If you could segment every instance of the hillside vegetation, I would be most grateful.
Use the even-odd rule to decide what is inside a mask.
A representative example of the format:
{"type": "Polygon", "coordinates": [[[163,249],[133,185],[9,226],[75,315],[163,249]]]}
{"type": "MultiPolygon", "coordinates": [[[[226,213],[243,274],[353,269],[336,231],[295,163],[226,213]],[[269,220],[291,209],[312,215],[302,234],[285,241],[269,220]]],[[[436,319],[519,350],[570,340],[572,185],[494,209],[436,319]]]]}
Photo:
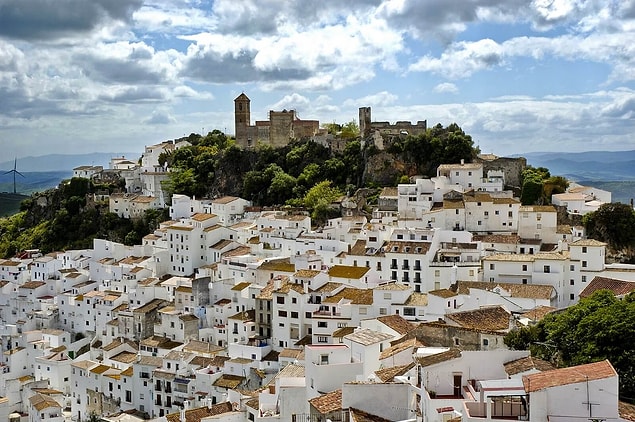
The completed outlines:
{"type": "MultiPolygon", "coordinates": [[[[374,146],[364,148],[359,139],[350,140],[341,151],[333,151],[323,145],[307,140],[297,140],[280,149],[261,145],[252,150],[242,150],[220,131],[214,130],[206,135],[192,134],[186,138],[192,145],[161,156],[160,161],[172,170],[164,186],[167,195],[178,193],[196,197],[241,196],[260,206],[287,205],[307,208],[318,222],[332,215],[330,202],[345,193],[352,193],[361,187],[376,187],[377,170],[367,167],[368,158],[379,153],[374,146]]],[[[38,248],[45,252],[57,250],[91,248],[93,238],[103,238],[131,245],[140,243],[143,236],[149,233],[167,218],[167,210],[149,211],[142,220],[134,221],[120,218],[109,212],[107,202],[94,202],[91,195],[100,190],[112,192],[123,189],[123,185],[95,185],[87,180],[75,178],[62,182],[58,188],[35,194],[21,204],[20,212],[9,218],[0,219],[0,256],[10,257],[20,250],[38,248]]],[[[471,162],[478,152],[473,146],[473,140],[454,124],[445,128],[438,124],[420,136],[399,137],[394,140],[388,156],[391,165],[385,167],[391,176],[391,185],[395,184],[404,176],[419,174],[431,176],[440,163],[471,162]],[[395,173],[395,168],[405,169],[395,173]]]]}

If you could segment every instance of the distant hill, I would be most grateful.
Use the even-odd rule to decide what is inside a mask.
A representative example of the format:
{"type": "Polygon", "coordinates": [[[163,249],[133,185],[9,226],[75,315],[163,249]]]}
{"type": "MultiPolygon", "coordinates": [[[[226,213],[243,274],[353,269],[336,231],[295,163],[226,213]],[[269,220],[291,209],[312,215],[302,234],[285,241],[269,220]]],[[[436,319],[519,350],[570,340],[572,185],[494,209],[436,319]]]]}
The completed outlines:
{"type": "MultiPolygon", "coordinates": [[[[35,192],[43,191],[58,186],[62,180],[70,178],[73,174],[72,170],[64,171],[46,171],[36,172],[20,171],[24,178],[17,174],[15,179],[16,183],[16,192],[20,194],[29,195],[35,192]]],[[[13,193],[13,173],[5,174],[3,171],[0,175],[0,192],[9,193],[13,193]]]]}
{"type": "Polygon", "coordinates": [[[549,169],[552,175],[559,175],[575,181],[635,181],[635,150],[628,151],[593,151],[573,153],[551,152],[542,152],[521,154],[531,166],[538,167],[545,167],[549,169]]]}
{"type": "Polygon", "coordinates": [[[0,217],[4,217],[12,215],[16,213],[20,210],[20,204],[23,200],[28,198],[29,196],[19,194],[15,194],[11,193],[1,192],[0,195],[0,217]]]}
{"type": "MultiPolygon", "coordinates": [[[[30,156],[17,159],[17,170],[21,172],[48,172],[65,171],[72,172],[73,168],[85,165],[103,166],[106,169],[109,165],[110,158],[124,156],[133,161],[137,161],[142,152],[128,153],[114,153],[67,154],[52,154],[40,156],[30,156]]],[[[0,162],[0,173],[14,169],[14,160],[8,160],[10,161],[0,162]]]]}

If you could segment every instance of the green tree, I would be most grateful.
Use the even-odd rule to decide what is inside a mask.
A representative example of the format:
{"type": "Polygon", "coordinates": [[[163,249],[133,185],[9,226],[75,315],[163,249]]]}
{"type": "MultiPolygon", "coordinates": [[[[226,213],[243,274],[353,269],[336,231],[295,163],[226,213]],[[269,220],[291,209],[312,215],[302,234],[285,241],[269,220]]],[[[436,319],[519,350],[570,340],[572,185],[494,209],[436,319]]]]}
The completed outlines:
{"type": "Polygon", "coordinates": [[[620,203],[607,203],[600,206],[597,211],[586,214],[582,220],[589,237],[606,242],[611,246],[615,248],[621,248],[633,245],[635,238],[635,214],[632,208],[628,205],[620,203]]]}
{"type": "Polygon", "coordinates": [[[340,136],[345,139],[353,139],[357,138],[360,134],[360,130],[358,124],[353,119],[342,126],[341,130],[341,134],[340,136]]]}
{"type": "Polygon", "coordinates": [[[571,366],[608,359],[619,374],[620,394],[626,397],[635,397],[635,351],[632,346],[635,341],[635,295],[631,294],[623,299],[618,298],[609,290],[600,290],[589,297],[581,299],[579,303],[559,313],[548,314],[538,325],[536,335],[538,342],[531,338],[534,343],[533,354],[539,357],[550,359],[559,366],[571,366]]]}
{"type": "Polygon", "coordinates": [[[332,186],[332,181],[326,180],[315,185],[310,189],[307,192],[304,198],[304,205],[312,212],[311,216],[314,222],[317,224],[324,222],[328,216],[332,215],[331,203],[342,195],[342,192],[337,188],[332,186]]]}

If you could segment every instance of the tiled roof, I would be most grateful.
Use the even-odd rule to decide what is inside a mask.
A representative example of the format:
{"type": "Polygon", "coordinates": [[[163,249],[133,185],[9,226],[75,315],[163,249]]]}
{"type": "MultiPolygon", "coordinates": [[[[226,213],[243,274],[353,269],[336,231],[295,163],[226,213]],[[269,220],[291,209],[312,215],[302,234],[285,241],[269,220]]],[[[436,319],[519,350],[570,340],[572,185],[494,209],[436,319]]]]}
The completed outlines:
{"type": "Polygon", "coordinates": [[[299,278],[312,278],[321,273],[321,271],[317,270],[302,269],[297,271],[294,275],[294,277],[299,278]]]}
{"type": "Polygon", "coordinates": [[[283,348],[279,355],[279,358],[288,358],[297,359],[300,354],[302,353],[302,349],[287,348],[283,348]]]}
{"type": "Polygon", "coordinates": [[[250,286],[252,284],[249,282],[242,282],[238,283],[231,288],[232,291],[241,291],[250,286]]]}
{"type": "Polygon", "coordinates": [[[348,335],[353,333],[355,331],[356,327],[343,327],[334,331],[332,335],[333,338],[342,338],[348,335]]]}
{"type": "Polygon", "coordinates": [[[405,334],[415,328],[411,323],[399,315],[387,315],[383,316],[380,316],[375,319],[392,329],[401,335],[405,334]]]}
{"type": "Polygon", "coordinates": [[[343,285],[342,283],[332,282],[328,282],[313,291],[316,293],[329,293],[335,290],[343,285]]]}
{"type": "Polygon", "coordinates": [[[457,358],[461,356],[461,350],[457,348],[451,348],[447,350],[439,353],[438,353],[421,357],[414,357],[415,361],[421,366],[424,367],[433,365],[453,359],[457,358]]]}
{"type": "Polygon", "coordinates": [[[280,259],[271,259],[262,263],[262,264],[257,268],[261,270],[274,271],[294,273],[295,271],[295,264],[290,263],[290,258],[282,258],[280,259]]]}
{"type": "Polygon", "coordinates": [[[551,299],[555,293],[554,287],[550,285],[512,283],[492,282],[458,281],[457,284],[457,291],[461,294],[469,294],[469,289],[476,289],[490,291],[498,293],[497,288],[501,288],[512,296],[510,297],[536,299],[551,299]]]}
{"type": "Polygon", "coordinates": [[[604,360],[598,362],[547,371],[529,375],[523,376],[523,382],[526,392],[531,392],[543,390],[548,388],[608,378],[613,377],[617,377],[617,373],[608,360],[604,360]]]}
{"type": "Polygon", "coordinates": [[[556,210],[555,207],[552,205],[524,205],[519,208],[520,212],[554,212],[555,214],[556,210]]]}
{"type": "Polygon", "coordinates": [[[328,269],[328,275],[331,277],[353,279],[359,279],[365,275],[369,271],[369,267],[361,267],[338,265],[336,265],[328,269]]]}
{"type": "Polygon", "coordinates": [[[504,308],[500,306],[490,306],[472,310],[447,314],[446,315],[446,319],[453,321],[463,327],[492,331],[507,331],[509,328],[509,323],[510,313],[504,308]]]}
{"type": "Polygon", "coordinates": [[[629,421],[635,421],[635,405],[633,404],[628,403],[620,401],[618,403],[618,408],[619,416],[623,419],[629,421]]]}
{"type": "Polygon", "coordinates": [[[224,350],[224,348],[213,344],[208,342],[197,340],[191,340],[183,346],[183,351],[195,353],[218,353],[224,350]]]}
{"type": "Polygon", "coordinates": [[[246,379],[240,376],[232,375],[228,374],[224,374],[214,382],[213,386],[226,388],[233,389],[237,387],[246,379]]]}
{"type": "Polygon", "coordinates": [[[355,408],[350,408],[350,422],[391,422],[390,420],[377,416],[355,408]]]}
{"type": "Polygon", "coordinates": [[[255,311],[256,310],[252,309],[251,310],[240,312],[229,317],[227,318],[230,319],[234,319],[239,320],[244,322],[247,321],[255,321],[255,311]]]}
{"type": "Polygon", "coordinates": [[[426,293],[414,292],[406,299],[406,300],[403,305],[408,306],[427,306],[428,302],[428,297],[426,293]]]}
{"type": "Polygon", "coordinates": [[[409,290],[412,288],[407,285],[400,283],[390,282],[392,283],[388,283],[380,285],[376,287],[375,286],[375,290],[386,291],[402,291],[409,290]]]}
{"type": "Polygon", "coordinates": [[[610,290],[615,296],[623,296],[635,291],[635,282],[604,277],[596,276],[591,281],[582,291],[580,294],[580,298],[585,298],[590,296],[598,290],[610,290]]]}
{"type": "Polygon", "coordinates": [[[440,289],[436,290],[428,291],[428,295],[439,296],[437,297],[446,298],[457,296],[457,293],[451,290],[447,289],[440,289]]]}
{"type": "Polygon", "coordinates": [[[279,372],[274,378],[271,382],[276,382],[273,380],[280,378],[301,378],[305,377],[305,367],[301,365],[293,364],[288,364],[281,370],[279,372]]]}
{"type": "Polygon", "coordinates": [[[180,412],[176,412],[165,416],[167,422],[200,422],[204,418],[230,412],[234,409],[229,401],[213,405],[209,407],[205,406],[185,411],[185,421],[180,421],[180,412]]]}
{"type": "Polygon", "coordinates": [[[370,289],[359,289],[350,287],[346,287],[336,294],[324,299],[322,303],[337,303],[342,299],[351,301],[351,304],[368,305],[373,305],[373,291],[370,289]]]}
{"type": "Polygon", "coordinates": [[[527,318],[533,321],[539,321],[543,318],[549,313],[555,311],[556,309],[555,307],[545,306],[539,306],[526,312],[520,315],[520,317],[527,318]]]}
{"type": "Polygon", "coordinates": [[[415,362],[411,362],[411,363],[404,365],[385,368],[375,371],[375,375],[384,383],[392,381],[396,376],[401,376],[410,370],[415,366],[415,362]]]}
{"type": "Polygon", "coordinates": [[[212,218],[216,217],[216,215],[209,213],[195,213],[192,217],[191,215],[191,219],[198,222],[202,222],[212,218]]]}
{"type": "Polygon", "coordinates": [[[348,335],[344,338],[346,339],[365,346],[374,344],[389,340],[393,338],[392,335],[368,329],[359,329],[348,335]]]}
{"type": "Polygon", "coordinates": [[[595,247],[606,246],[607,244],[603,242],[592,239],[581,239],[571,243],[570,246],[590,246],[595,247]]]}
{"type": "Polygon", "coordinates": [[[473,235],[473,241],[480,241],[483,243],[490,243],[511,244],[516,244],[520,242],[520,236],[516,235],[503,235],[498,234],[498,235],[473,235]]]}
{"type": "Polygon", "coordinates": [[[380,354],[379,359],[382,360],[389,358],[397,354],[409,349],[413,349],[419,346],[424,346],[414,337],[403,341],[401,341],[392,345],[392,346],[384,350],[380,354]]]}
{"type": "Polygon", "coordinates": [[[36,395],[29,397],[29,402],[37,411],[41,411],[47,408],[55,407],[56,408],[61,408],[61,405],[55,400],[51,397],[43,394],[36,394],[36,395]]]}
{"type": "Polygon", "coordinates": [[[385,253],[392,253],[415,254],[425,254],[429,251],[431,244],[430,242],[420,242],[404,241],[398,240],[400,241],[391,241],[386,244],[385,249],[385,253]]]}
{"type": "Polygon", "coordinates": [[[343,390],[340,389],[327,393],[309,400],[309,404],[315,408],[318,412],[324,415],[332,412],[337,411],[342,409],[342,391],[343,390]]]}
{"type": "Polygon", "coordinates": [[[556,368],[550,363],[541,359],[536,358],[529,356],[523,358],[517,359],[503,364],[505,371],[508,375],[514,375],[534,369],[541,371],[548,371],[556,368]]]}

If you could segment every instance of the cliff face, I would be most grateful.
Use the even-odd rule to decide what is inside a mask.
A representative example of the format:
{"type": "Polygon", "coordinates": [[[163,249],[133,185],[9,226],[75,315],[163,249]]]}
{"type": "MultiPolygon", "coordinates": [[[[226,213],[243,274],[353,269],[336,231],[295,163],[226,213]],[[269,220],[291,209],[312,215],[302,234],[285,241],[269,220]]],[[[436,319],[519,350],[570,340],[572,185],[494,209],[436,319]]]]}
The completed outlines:
{"type": "Polygon", "coordinates": [[[384,151],[373,154],[367,154],[363,176],[363,182],[367,184],[377,184],[381,186],[385,186],[394,185],[402,174],[408,173],[409,166],[395,158],[393,155],[384,151]]]}

